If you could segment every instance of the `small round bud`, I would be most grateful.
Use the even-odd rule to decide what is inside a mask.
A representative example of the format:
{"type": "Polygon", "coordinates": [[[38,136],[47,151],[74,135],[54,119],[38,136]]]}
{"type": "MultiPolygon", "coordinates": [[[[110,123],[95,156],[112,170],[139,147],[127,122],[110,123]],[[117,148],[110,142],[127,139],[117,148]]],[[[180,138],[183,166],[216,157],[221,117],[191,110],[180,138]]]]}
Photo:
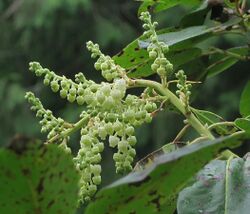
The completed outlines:
{"type": "Polygon", "coordinates": [[[68,94],[67,96],[67,100],[71,103],[73,103],[75,101],[76,97],[75,95],[68,94]]]}
{"type": "Polygon", "coordinates": [[[104,70],[108,70],[109,69],[109,65],[105,62],[104,61],[101,65],[101,69],[104,70]]]}
{"type": "Polygon", "coordinates": [[[70,95],[75,96],[76,94],[76,88],[75,87],[71,87],[69,91],[70,95]]]}
{"type": "Polygon", "coordinates": [[[85,135],[81,137],[81,142],[80,140],[81,144],[87,145],[85,146],[90,146],[92,144],[92,140],[91,137],[87,136],[89,135],[85,135]]]}
{"type": "Polygon", "coordinates": [[[149,53],[149,57],[152,59],[156,58],[157,56],[157,52],[155,51],[150,51],[149,53]]]}
{"type": "Polygon", "coordinates": [[[108,96],[105,100],[103,104],[103,107],[107,109],[108,109],[112,108],[115,104],[114,99],[110,96],[108,96]]]}
{"type": "Polygon", "coordinates": [[[93,183],[96,185],[102,184],[101,183],[101,177],[99,174],[98,176],[94,176],[92,179],[93,183]]]}
{"type": "Polygon", "coordinates": [[[51,88],[53,92],[58,92],[60,86],[59,85],[57,81],[53,80],[50,84],[51,84],[51,88]]]}
{"type": "Polygon", "coordinates": [[[63,90],[60,90],[60,94],[61,98],[65,99],[67,96],[67,91],[65,89],[61,89],[63,90]]]}
{"type": "Polygon", "coordinates": [[[114,130],[117,132],[123,128],[123,127],[122,123],[117,120],[113,125],[114,130]]]}
{"type": "Polygon", "coordinates": [[[107,95],[106,96],[110,94],[111,90],[111,88],[109,84],[106,84],[102,86],[101,89],[101,91],[105,94],[103,95],[107,95]]]}
{"type": "Polygon", "coordinates": [[[50,80],[47,78],[45,78],[43,82],[45,86],[48,86],[50,84],[50,80]]]}
{"type": "Polygon", "coordinates": [[[127,138],[128,143],[132,146],[134,146],[135,145],[137,141],[135,136],[131,136],[127,138]]]}
{"type": "Polygon", "coordinates": [[[101,64],[98,62],[97,61],[94,65],[94,66],[96,70],[100,70],[101,68],[101,64]]]}
{"type": "Polygon", "coordinates": [[[151,66],[151,68],[155,73],[159,67],[159,65],[155,63],[154,62],[151,66]]]}
{"type": "Polygon", "coordinates": [[[125,153],[127,151],[127,147],[128,147],[127,141],[123,140],[119,142],[118,145],[118,150],[125,153]]]}
{"type": "Polygon", "coordinates": [[[160,67],[157,69],[157,73],[161,76],[167,75],[166,74],[166,70],[162,67],[160,67]]]}
{"type": "Polygon", "coordinates": [[[111,148],[112,146],[112,148],[116,147],[118,143],[120,140],[118,137],[113,136],[109,136],[109,144],[111,148]]]}
{"type": "Polygon", "coordinates": [[[83,105],[84,103],[84,97],[82,96],[78,96],[76,100],[77,100],[77,104],[79,105],[83,105]]]}

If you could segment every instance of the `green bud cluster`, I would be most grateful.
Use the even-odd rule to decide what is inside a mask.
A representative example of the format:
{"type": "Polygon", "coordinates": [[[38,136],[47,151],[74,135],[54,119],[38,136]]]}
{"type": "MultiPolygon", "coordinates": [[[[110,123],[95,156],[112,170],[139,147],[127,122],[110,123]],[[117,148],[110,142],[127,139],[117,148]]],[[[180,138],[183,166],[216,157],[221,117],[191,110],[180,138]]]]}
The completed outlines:
{"type": "Polygon", "coordinates": [[[187,109],[189,105],[189,101],[191,93],[190,88],[191,90],[192,85],[187,83],[187,77],[184,72],[185,71],[181,70],[176,73],[176,77],[178,80],[177,86],[178,90],[177,89],[176,93],[179,97],[181,101],[182,101],[185,105],[187,109]]]}
{"type": "Polygon", "coordinates": [[[170,76],[173,71],[173,65],[166,58],[164,54],[168,52],[169,48],[164,42],[160,42],[156,33],[155,29],[158,24],[159,23],[155,22],[152,23],[151,19],[151,15],[147,12],[142,12],[144,13],[141,13],[140,19],[144,22],[143,27],[145,29],[144,36],[149,37],[150,41],[151,42],[147,48],[147,50],[149,54],[149,58],[150,58],[155,61],[151,64],[151,69],[160,76],[164,78],[165,77],[170,76]]]}
{"type": "Polygon", "coordinates": [[[72,153],[70,147],[68,147],[67,143],[69,139],[69,137],[67,137],[63,139],[61,143],[60,143],[58,147],[64,150],[66,152],[64,153],[71,154],[72,153]]]}
{"type": "Polygon", "coordinates": [[[100,163],[101,159],[101,154],[100,154],[104,149],[104,143],[100,142],[95,132],[93,132],[93,129],[89,128],[82,128],[81,133],[80,148],[77,155],[74,159],[76,165],[76,169],[79,170],[80,174],[81,174],[80,185],[79,197],[82,203],[84,201],[89,201],[92,196],[94,195],[97,190],[97,184],[98,186],[101,182],[101,167],[100,163]]]}
{"type": "Polygon", "coordinates": [[[31,92],[27,92],[25,96],[25,97],[32,106],[31,109],[32,111],[36,111],[36,116],[42,118],[40,122],[41,126],[42,126],[41,131],[43,133],[49,132],[48,133],[47,138],[49,139],[60,133],[65,130],[64,123],[65,123],[63,119],[54,117],[51,111],[49,110],[45,110],[42,104],[39,99],[35,97],[35,95],[31,92]]]}
{"type": "Polygon", "coordinates": [[[99,71],[100,70],[102,75],[107,81],[111,81],[114,79],[124,76],[125,70],[121,67],[120,66],[115,64],[114,60],[109,56],[106,56],[100,51],[99,46],[98,44],[94,44],[92,41],[88,41],[86,45],[88,50],[92,53],[91,56],[93,58],[99,57],[98,58],[94,65],[95,69],[99,71]]]}
{"type": "MultiPolygon", "coordinates": [[[[92,58],[99,57],[95,65],[96,69],[102,71],[102,75],[110,82],[102,82],[98,84],[92,81],[86,79],[82,73],[78,73],[75,77],[75,81],[68,79],[64,76],[57,76],[54,72],[42,67],[39,63],[35,62],[30,63],[30,70],[38,76],[43,76],[45,85],[50,86],[53,92],[58,92],[62,98],[66,99],[70,102],[76,102],[80,105],[86,104],[87,108],[80,114],[81,119],[88,118],[88,121],[76,128],[81,128],[81,133],[80,148],[77,155],[74,159],[75,165],[81,175],[79,196],[81,201],[87,201],[94,195],[101,180],[101,154],[104,149],[104,143],[107,139],[109,146],[115,150],[113,157],[117,173],[129,172],[132,168],[132,163],[136,153],[134,147],[137,141],[135,134],[135,127],[152,121],[153,112],[157,109],[157,105],[150,99],[152,95],[143,93],[141,97],[129,94],[126,96],[129,80],[124,71],[126,70],[115,64],[111,57],[103,55],[100,50],[98,45],[88,41],[87,47],[92,53],[92,58]]],[[[75,129],[74,125],[71,127],[67,127],[62,119],[53,117],[51,112],[46,110],[38,111],[43,109],[41,102],[36,98],[32,97],[31,93],[27,93],[27,98],[35,110],[38,110],[37,114],[46,119],[42,119],[43,131],[49,131],[48,139],[63,131],[62,128],[66,129],[70,128],[75,129]]],[[[60,139],[64,142],[59,145],[68,152],[70,151],[63,139],[60,139]]]]}

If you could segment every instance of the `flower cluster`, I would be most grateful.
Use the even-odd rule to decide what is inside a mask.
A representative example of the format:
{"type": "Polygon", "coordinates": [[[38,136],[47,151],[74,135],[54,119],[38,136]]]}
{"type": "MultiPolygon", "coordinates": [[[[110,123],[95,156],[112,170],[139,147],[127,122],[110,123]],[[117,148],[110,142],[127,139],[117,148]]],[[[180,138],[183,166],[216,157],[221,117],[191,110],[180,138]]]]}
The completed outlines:
{"type": "Polygon", "coordinates": [[[101,168],[100,164],[101,158],[101,153],[105,147],[103,142],[107,139],[110,147],[117,150],[113,156],[115,163],[117,173],[123,173],[132,170],[132,165],[131,165],[136,154],[134,147],[137,141],[135,135],[135,127],[140,125],[146,122],[150,122],[152,119],[151,113],[157,109],[156,103],[152,103],[132,95],[128,95],[123,102],[121,102],[109,109],[103,106],[96,111],[89,110],[82,113],[81,117],[85,117],[86,114],[91,114],[91,118],[86,126],[81,128],[81,134],[80,149],[75,159],[77,167],[81,172],[81,185],[80,198],[86,201],[90,199],[97,189],[97,185],[101,182],[101,176],[100,178],[101,168]],[[93,170],[98,168],[100,170],[93,172],[93,170]]]}
{"type": "Polygon", "coordinates": [[[149,37],[151,43],[148,45],[147,50],[149,53],[149,57],[155,61],[151,64],[151,69],[155,72],[161,77],[164,78],[172,74],[173,69],[173,65],[167,60],[164,54],[168,52],[169,48],[164,42],[160,42],[158,39],[155,29],[158,24],[159,23],[155,22],[152,23],[151,19],[151,15],[147,12],[142,12],[144,13],[141,13],[140,19],[144,22],[143,27],[146,31],[144,32],[144,36],[149,37]]]}
{"type": "MultiPolygon", "coordinates": [[[[80,105],[87,104],[87,111],[83,111],[81,118],[87,116],[90,118],[86,124],[82,125],[81,130],[80,150],[74,159],[76,167],[82,175],[80,183],[81,187],[79,192],[81,201],[89,200],[97,190],[97,186],[101,181],[101,167],[100,163],[101,159],[101,153],[104,148],[104,143],[107,139],[109,146],[116,150],[113,156],[115,163],[117,173],[129,172],[132,168],[132,163],[136,153],[134,147],[137,141],[135,135],[135,127],[147,122],[151,122],[152,118],[152,113],[157,109],[157,105],[146,96],[140,97],[128,94],[126,97],[126,91],[128,87],[127,82],[128,77],[121,77],[118,75],[113,79],[111,83],[105,82],[98,84],[92,81],[87,80],[82,73],[76,75],[75,81],[57,75],[48,69],[44,68],[36,61],[30,64],[30,70],[38,76],[44,76],[44,84],[50,86],[53,92],[59,92],[62,98],[66,98],[70,103],[75,101],[80,105]]],[[[41,109],[42,103],[36,98],[30,98],[32,93],[28,93],[27,97],[34,109],[41,109]]],[[[52,131],[48,136],[49,140],[55,133],[63,131],[61,127],[64,127],[64,120],[57,119],[60,126],[52,127],[52,131]]],[[[50,112],[43,111],[42,116],[46,115],[46,121],[51,120],[50,124],[55,124],[56,118],[52,117],[50,112]]],[[[97,60],[100,64],[100,59],[104,60],[103,63],[110,64],[110,58],[102,56],[97,60]]],[[[92,55],[97,56],[101,53],[93,48],[92,55]]],[[[43,126],[41,130],[47,130],[48,126],[43,126]]],[[[117,66],[117,74],[122,70],[117,66]]],[[[87,42],[88,46],[93,43],[87,42]]],[[[112,67],[114,62],[109,65],[112,67]]]]}
{"type": "MultiPolygon", "coordinates": [[[[63,76],[56,75],[54,72],[42,67],[39,63],[35,62],[30,63],[30,71],[34,72],[36,76],[43,76],[45,85],[50,86],[53,92],[59,92],[60,96],[72,103],[76,102],[80,105],[86,104],[86,110],[81,113],[79,122],[68,127],[66,122],[59,118],[55,118],[49,110],[44,110],[40,101],[31,93],[27,93],[26,97],[32,105],[32,109],[37,111],[37,116],[42,117],[42,132],[49,131],[48,139],[58,136],[57,141],[61,142],[60,146],[68,152],[67,141],[67,134],[62,134],[61,138],[60,133],[71,133],[71,129],[74,130],[81,129],[80,148],[74,160],[76,168],[81,173],[79,197],[80,197],[80,202],[87,201],[95,194],[97,187],[101,182],[101,154],[104,149],[104,144],[107,140],[109,145],[114,151],[113,160],[114,158],[117,173],[122,173],[132,170],[132,163],[136,153],[134,147],[137,141],[135,134],[135,127],[151,122],[153,116],[158,107],[155,102],[155,94],[150,92],[150,90],[146,90],[139,96],[127,94],[127,90],[131,81],[126,74],[125,69],[115,64],[114,60],[109,56],[104,55],[100,50],[98,45],[91,42],[87,42],[87,48],[91,53],[91,58],[98,58],[94,65],[96,70],[100,70],[103,77],[109,82],[102,82],[98,84],[92,81],[86,79],[82,73],[77,74],[74,81],[63,76]]],[[[164,54],[169,48],[160,42],[159,43],[155,30],[156,23],[152,23],[148,13],[143,13],[142,18],[145,22],[144,26],[152,42],[148,48],[149,54],[151,58],[155,59],[152,66],[161,77],[166,77],[172,70],[172,64],[165,58],[164,54]]]]}
{"type": "Polygon", "coordinates": [[[189,105],[189,101],[191,93],[190,88],[191,90],[192,85],[188,83],[187,82],[187,77],[184,72],[185,71],[181,70],[176,73],[176,77],[178,80],[177,86],[178,90],[177,89],[176,93],[179,97],[181,101],[185,104],[185,105],[187,109],[189,105]]]}
{"type": "Polygon", "coordinates": [[[87,42],[87,49],[92,53],[91,56],[93,58],[99,57],[98,58],[94,65],[94,66],[96,70],[101,70],[102,75],[107,81],[111,81],[114,79],[121,77],[125,75],[125,69],[124,69],[118,65],[116,65],[113,59],[109,56],[104,55],[100,50],[98,44],[94,44],[92,41],[88,41],[90,42],[87,42]]]}
{"type": "Polygon", "coordinates": [[[31,92],[27,92],[25,97],[32,106],[31,109],[32,111],[36,111],[36,116],[42,118],[40,122],[41,126],[42,126],[41,131],[43,133],[49,132],[48,133],[47,138],[49,139],[55,136],[65,130],[65,123],[63,119],[61,118],[57,118],[53,116],[52,111],[48,110],[45,110],[42,104],[39,99],[35,97],[35,95],[31,92]]]}

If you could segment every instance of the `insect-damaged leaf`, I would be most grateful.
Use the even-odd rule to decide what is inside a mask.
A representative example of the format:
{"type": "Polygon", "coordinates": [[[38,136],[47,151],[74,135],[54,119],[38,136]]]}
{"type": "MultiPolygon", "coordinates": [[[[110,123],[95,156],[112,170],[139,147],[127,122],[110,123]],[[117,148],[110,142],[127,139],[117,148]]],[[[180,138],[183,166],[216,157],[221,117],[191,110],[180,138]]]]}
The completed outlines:
{"type": "Polygon", "coordinates": [[[31,214],[35,213],[40,214],[52,214],[56,213],[67,214],[74,213],[77,205],[78,187],[79,178],[70,155],[66,153],[56,145],[45,145],[35,142],[25,143],[21,145],[12,146],[11,149],[0,149],[0,213],[6,213],[31,214]]]}
{"type": "Polygon", "coordinates": [[[112,214],[125,214],[132,213],[136,214],[151,213],[149,214],[157,213],[172,214],[176,206],[175,201],[176,196],[190,178],[219,153],[223,148],[239,146],[240,144],[235,136],[233,137],[227,137],[188,146],[168,154],[165,154],[156,159],[151,166],[140,172],[134,172],[119,180],[106,188],[102,189],[97,195],[95,201],[89,204],[85,213],[90,214],[94,213],[103,214],[109,213],[112,214]]]}
{"type": "Polygon", "coordinates": [[[196,178],[196,182],[191,186],[181,191],[179,195],[177,209],[178,207],[178,214],[210,213],[208,214],[234,214],[238,213],[243,214],[249,214],[250,205],[249,201],[250,197],[250,157],[248,154],[244,159],[240,158],[228,159],[227,161],[217,160],[212,161],[210,164],[206,165],[204,169],[200,171],[196,178]]]}
{"type": "MultiPolygon", "coordinates": [[[[213,35],[212,33],[212,29],[208,29],[204,26],[196,26],[181,30],[177,30],[173,28],[164,29],[156,33],[159,35],[159,39],[170,47],[170,51],[165,55],[176,67],[188,62],[200,56],[201,54],[201,50],[197,48],[193,48],[194,44],[195,44],[208,38],[213,35]]],[[[144,36],[141,36],[126,47],[118,54],[113,57],[114,61],[121,66],[126,69],[130,77],[146,77],[153,74],[153,72],[150,67],[152,63],[152,59],[149,59],[148,54],[145,48],[149,45],[149,43],[144,36]]]]}

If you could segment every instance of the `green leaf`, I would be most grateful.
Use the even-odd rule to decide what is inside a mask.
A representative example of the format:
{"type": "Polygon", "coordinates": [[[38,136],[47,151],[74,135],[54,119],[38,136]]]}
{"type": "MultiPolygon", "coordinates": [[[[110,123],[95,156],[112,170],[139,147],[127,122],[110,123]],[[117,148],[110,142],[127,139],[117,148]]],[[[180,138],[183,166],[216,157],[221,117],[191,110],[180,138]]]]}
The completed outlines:
{"type": "Polygon", "coordinates": [[[143,2],[140,7],[138,11],[138,15],[139,14],[142,12],[149,11],[149,10],[154,12],[156,13],[170,8],[179,4],[181,4],[195,6],[199,5],[202,1],[203,0],[141,0],[139,1],[143,1],[143,2]]]}
{"type": "Polygon", "coordinates": [[[241,119],[236,119],[235,123],[236,125],[237,126],[241,129],[246,131],[247,134],[250,134],[250,119],[239,118],[241,119]]]}
{"type": "Polygon", "coordinates": [[[181,20],[180,24],[182,27],[186,27],[202,25],[204,22],[206,18],[206,14],[210,11],[210,9],[207,4],[207,1],[205,1],[200,7],[190,12],[184,16],[181,20]]]}
{"type": "Polygon", "coordinates": [[[226,161],[218,160],[214,160],[209,164],[197,175],[196,180],[197,180],[193,185],[189,187],[184,189],[179,195],[178,202],[177,206],[178,214],[191,214],[198,213],[221,214],[234,214],[238,213],[243,214],[249,214],[250,205],[249,201],[250,195],[250,173],[250,157],[249,155],[244,159],[241,158],[229,159],[226,161]]]}
{"type": "MultiPolygon", "coordinates": [[[[207,125],[209,126],[215,123],[224,122],[226,121],[220,116],[212,112],[206,111],[204,110],[192,109],[193,112],[203,125],[207,125]]],[[[220,125],[215,128],[215,130],[216,132],[221,135],[231,134],[233,131],[226,126],[224,125],[220,125]]]]}
{"type": "Polygon", "coordinates": [[[190,145],[176,151],[158,157],[151,166],[140,172],[134,172],[119,180],[106,188],[101,190],[97,195],[95,201],[89,204],[85,213],[88,214],[96,213],[100,214],[109,213],[115,214],[142,213],[156,213],[173,214],[175,207],[175,200],[176,196],[190,178],[201,169],[204,165],[215,157],[223,148],[228,147],[232,148],[239,145],[238,138],[235,136],[217,139],[213,141],[207,141],[197,144],[190,145]]]}
{"type": "MultiPolygon", "coordinates": [[[[195,43],[198,43],[212,36],[212,32],[215,28],[209,28],[205,26],[193,26],[174,32],[169,32],[158,34],[158,39],[162,42],[169,46],[172,51],[175,50],[182,50],[191,47],[193,47],[195,43]]],[[[150,43],[147,41],[139,41],[139,44],[141,48],[147,48],[150,43]]]]}
{"type": "Polygon", "coordinates": [[[165,145],[161,148],[149,154],[145,157],[136,163],[136,164],[133,171],[139,171],[144,170],[153,164],[156,159],[160,156],[164,154],[166,154],[174,151],[184,146],[186,144],[178,142],[176,143],[169,143],[165,145]]]}
{"type": "MultiPolygon", "coordinates": [[[[176,51],[177,52],[171,52],[167,54],[166,55],[166,56],[170,62],[174,64],[174,70],[178,69],[179,67],[180,66],[185,64],[200,56],[202,52],[201,51],[199,48],[189,48],[191,49],[184,50],[180,52],[176,51]]],[[[133,78],[146,77],[151,75],[154,74],[154,73],[150,67],[153,62],[152,60],[148,59],[148,61],[143,64],[139,66],[128,75],[133,78]]]]}
{"type": "MultiPolygon", "coordinates": [[[[222,72],[226,70],[232,66],[240,60],[240,59],[226,54],[218,53],[217,54],[213,54],[210,58],[210,64],[208,68],[207,69],[207,73],[209,77],[211,77],[217,75],[222,72]]],[[[232,53],[240,55],[238,56],[247,55],[249,48],[244,46],[245,47],[241,47],[231,48],[226,51],[232,53]]]]}
{"type": "MultiPolygon", "coordinates": [[[[208,29],[203,26],[196,26],[177,31],[171,28],[164,29],[158,32],[159,39],[169,45],[170,50],[166,56],[172,61],[175,66],[179,66],[192,60],[200,56],[202,52],[197,48],[193,48],[194,44],[195,44],[206,39],[212,35],[212,29],[208,29]]],[[[146,41],[142,41],[146,38],[141,36],[126,47],[119,53],[113,57],[114,61],[121,66],[126,69],[130,77],[146,77],[153,74],[150,67],[152,60],[149,59],[147,51],[144,49],[150,44],[146,41]]]]}
{"type": "Polygon", "coordinates": [[[243,117],[248,117],[246,116],[250,115],[250,81],[247,82],[249,83],[247,83],[241,96],[240,103],[240,112],[243,117]]]}
{"type": "Polygon", "coordinates": [[[11,145],[11,149],[0,149],[0,156],[0,213],[12,213],[25,214],[29,213],[50,214],[58,213],[65,214],[75,213],[78,197],[78,184],[79,178],[70,155],[66,153],[56,145],[45,145],[35,142],[21,142],[19,141],[11,145]]]}

